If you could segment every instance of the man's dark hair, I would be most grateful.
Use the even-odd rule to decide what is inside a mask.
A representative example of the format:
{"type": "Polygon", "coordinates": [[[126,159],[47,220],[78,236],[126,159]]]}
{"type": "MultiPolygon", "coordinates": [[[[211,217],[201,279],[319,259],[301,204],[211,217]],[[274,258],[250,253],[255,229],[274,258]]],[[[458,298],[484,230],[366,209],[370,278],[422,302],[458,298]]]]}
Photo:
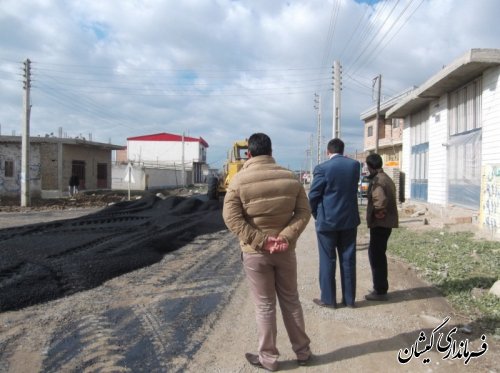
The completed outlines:
{"type": "Polygon", "coordinates": [[[333,138],[335,139],[330,140],[327,146],[327,149],[330,154],[343,154],[344,152],[344,143],[341,139],[337,138],[333,138]]]}
{"type": "Polygon", "coordinates": [[[369,154],[366,158],[366,162],[369,167],[373,169],[378,169],[382,168],[383,164],[383,162],[382,158],[379,154],[373,153],[374,154],[369,154]]]}
{"type": "Polygon", "coordinates": [[[248,149],[252,157],[263,155],[272,155],[272,148],[271,139],[266,134],[262,133],[254,133],[249,137],[248,142],[248,149]]]}

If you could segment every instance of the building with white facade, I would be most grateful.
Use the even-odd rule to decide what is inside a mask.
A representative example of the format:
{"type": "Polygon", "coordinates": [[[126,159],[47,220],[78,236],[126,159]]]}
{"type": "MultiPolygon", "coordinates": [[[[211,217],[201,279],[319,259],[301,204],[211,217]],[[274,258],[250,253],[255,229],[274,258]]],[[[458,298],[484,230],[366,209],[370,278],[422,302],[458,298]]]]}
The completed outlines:
{"type": "Polygon", "coordinates": [[[206,162],[208,143],[201,137],[197,138],[167,133],[160,133],[127,138],[127,148],[122,152],[117,152],[117,162],[113,169],[113,189],[125,189],[132,182],[132,189],[139,190],[187,185],[204,182],[208,169],[206,162]]]}
{"type": "Polygon", "coordinates": [[[445,208],[451,205],[459,206],[479,213],[479,223],[494,229],[500,226],[500,49],[472,49],[445,67],[406,97],[386,111],[386,118],[404,118],[403,137],[402,171],[406,174],[405,183],[405,195],[411,200],[424,202],[445,208]]]}

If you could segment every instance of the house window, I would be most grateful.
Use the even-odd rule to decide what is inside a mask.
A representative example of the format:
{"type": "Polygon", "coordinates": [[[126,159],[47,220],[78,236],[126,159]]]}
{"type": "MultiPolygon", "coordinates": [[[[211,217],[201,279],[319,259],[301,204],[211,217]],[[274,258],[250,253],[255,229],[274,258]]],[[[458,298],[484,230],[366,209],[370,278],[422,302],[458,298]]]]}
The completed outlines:
{"type": "Polygon", "coordinates": [[[448,146],[448,202],[472,208],[478,208],[480,204],[480,188],[481,182],[480,167],[481,163],[482,125],[481,113],[482,103],[482,81],[477,79],[449,94],[449,100],[448,131],[449,135],[448,146]]]}
{"type": "Polygon", "coordinates": [[[398,119],[392,119],[392,128],[397,129],[395,128],[399,128],[400,120],[398,119]]]}
{"type": "Polygon", "coordinates": [[[450,104],[449,113],[449,135],[451,136],[481,128],[481,123],[482,87],[481,80],[478,79],[451,93],[449,99],[450,104]]]}
{"type": "Polygon", "coordinates": [[[428,128],[428,110],[423,110],[411,116],[410,136],[411,140],[411,198],[416,200],[427,201],[428,193],[428,167],[429,151],[428,128]]]}
{"type": "Polygon", "coordinates": [[[5,160],[4,169],[5,171],[4,176],[7,177],[14,177],[14,162],[11,160],[5,160]]]}
{"type": "Polygon", "coordinates": [[[373,127],[371,126],[370,125],[367,129],[367,136],[369,137],[373,136],[373,127]]]}

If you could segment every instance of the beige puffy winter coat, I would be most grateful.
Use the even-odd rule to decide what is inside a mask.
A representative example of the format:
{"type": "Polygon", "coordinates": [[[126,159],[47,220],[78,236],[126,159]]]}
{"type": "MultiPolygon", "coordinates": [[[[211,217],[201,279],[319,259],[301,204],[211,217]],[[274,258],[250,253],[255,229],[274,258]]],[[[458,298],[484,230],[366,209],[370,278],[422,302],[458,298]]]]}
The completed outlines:
{"type": "Polygon", "coordinates": [[[286,169],[275,163],[274,157],[262,155],[251,158],[245,162],[242,169],[235,175],[229,185],[224,200],[223,217],[228,229],[237,235],[243,252],[261,252],[268,236],[280,236],[288,240],[289,250],[295,249],[297,239],[305,228],[311,216],[308,200],[304,189],[292,171],[286,169]]]}

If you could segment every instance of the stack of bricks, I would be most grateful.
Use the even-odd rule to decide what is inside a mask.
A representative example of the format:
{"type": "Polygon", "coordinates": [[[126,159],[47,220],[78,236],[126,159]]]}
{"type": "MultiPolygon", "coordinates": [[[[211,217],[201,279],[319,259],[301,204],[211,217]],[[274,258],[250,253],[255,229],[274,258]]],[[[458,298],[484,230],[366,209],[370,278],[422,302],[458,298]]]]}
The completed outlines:
{"type": "Polygon", "coordinates": [[[384,168],[384,172],[392,179],[395,185],[396,189],[396,194],[398,202],[403,202],[402,198],[401,197],[401,188],[405,188],[401,181],[401,172],[399,168],[393,167],[386,167],[388,168],[384,168]]]}

